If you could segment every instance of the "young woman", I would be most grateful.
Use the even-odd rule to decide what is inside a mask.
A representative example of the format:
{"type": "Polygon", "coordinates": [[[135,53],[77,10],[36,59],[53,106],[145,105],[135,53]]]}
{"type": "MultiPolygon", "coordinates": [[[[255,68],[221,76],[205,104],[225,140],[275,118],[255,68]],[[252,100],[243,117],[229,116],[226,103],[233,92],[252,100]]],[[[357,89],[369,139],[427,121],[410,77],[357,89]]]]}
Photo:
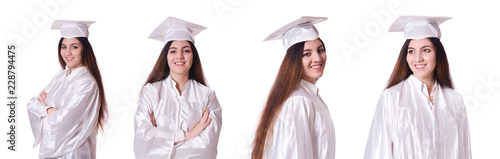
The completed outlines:
{"type": "Polygon", "coordinates": [[[154,30],[149,38],[160,40],[166,43],[159,57],[142,90],[135,118],[135,133],[134,148],[136,158],[204,158],[215,159],[217,155],[217,146],[222,122],[221,117],[221,108],[214,91],[207,87],[198,53],[194,44],[193,36],[206,28],[202,26],[175,18],[169,17],[154,30]]]}
{"type": "Polygon", "coordinates": [[[466,159],[471,158],[468,121],[463,100],[460,94],[454,88],[445,51],[440,39],[440,31],[438,25],[451,18],[444,17],[401,16],[394,22],[389,31],[404,31],[406,40],[402,48],[390,79],[379,100],[366,147],[364,158],[369,159],[373,158],[382,159],[430,158],[437,159],[466,159]]]}
{"type": "Polygon", "coordinates": [[[328,18],[320,17],[303,17],[300,19],[292,22],[270,35],[266,40],[282,39],[287,52],[281,65],[276,79],[270,93],[265,107],[262,113],[254,141],[252,156],[253,159],[259,159],[263,158],[280,159],[335,158],[335,139],[334,126],[328,109],[326,105],[322,100],[318,93],[318,89],[315,85],[318,78],[322,76],[326,62],[326,52],[324,44],[319,37],[318,33],[313,24],[324,21],[328,18]]]}
{"type": "Polygon", "coordinates": [[[57,73],[49,85],[44,88],[39,95],[32,98],[27,107],[32,130],[35,138],[35,146],[40,143],[39,158],[96,158],[96,136],[98,132],[98,127],[102,128],[106,118],[107,113],[105,96],[101,77],[94,54],[93,50],[88,40],[88,27],[94,21],[76,21],[56,20],[52,26],[52,29],[61,29],[61,38],[58,45],[58,50],[59,62],[63,70],[57,73]]]}

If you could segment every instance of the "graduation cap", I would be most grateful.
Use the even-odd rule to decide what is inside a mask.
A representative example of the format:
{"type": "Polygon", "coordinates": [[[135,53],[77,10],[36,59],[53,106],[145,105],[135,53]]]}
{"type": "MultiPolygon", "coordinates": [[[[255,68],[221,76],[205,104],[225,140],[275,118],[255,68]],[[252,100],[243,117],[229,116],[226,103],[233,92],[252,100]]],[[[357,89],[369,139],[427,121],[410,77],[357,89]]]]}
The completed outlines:
{"type": "Polygon", "coordinates": [[[171,17],[169,17],[163,21],[150,35],[148,38],[156,40],[162,41],[165,43],[175,40],[184,41],[182,40],[190,41],[194,43],[194,39],[193,37],[199,33],[207,28],[203,26],[186,21],[177,18],[171,17]]]}
{"type": "Polygon", "coordinates": [[[452,17],[432,16],[399,16],[395,21],[389,28],[389,32],[404,32],[405,39],[419,39],[431,37],[435,37],[440,38],[441,36],[439,25],[448,20],[453,18],[452,17]]]}
{"type": "Polygon", "coordinates": [[[264,41],[276,40],[283,39],[283,44],[286,49],[295,44],[301,42],[313,40],[317,39],[319,37],[319,33],[313,24],[319,23],[324,21],[328,19],[327,17],[320,17],[302,16],[301,18],[293,21],[282,27],[269,35],[264,41]]]}
{"type": "Polygon", "coordinates": [[[50,29],[60,29],[61,31],[61,37],[66,38],[83,37],[87,37],[89,36],[88,29],[91,24],[95,23],[95,21],[87,21],[67,20],[55,20],[52,25],[50,29]]]}

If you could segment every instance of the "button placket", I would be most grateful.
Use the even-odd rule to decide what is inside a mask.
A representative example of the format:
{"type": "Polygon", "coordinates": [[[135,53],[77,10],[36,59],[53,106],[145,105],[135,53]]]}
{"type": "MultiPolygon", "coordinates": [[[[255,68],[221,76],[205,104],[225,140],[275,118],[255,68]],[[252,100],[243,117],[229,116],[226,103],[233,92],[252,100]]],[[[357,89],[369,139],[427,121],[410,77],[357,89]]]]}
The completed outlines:
{"type": "Polygon", "coordinates": [[[175,119],[174,124],[175,122],[176,127],[181,128],[179,123],[180,119],[180,107],[181,105],[180,100],[180,96],[179,92],[176,87],[176,83],[175,81],[171,79],[171,91],[173,91],[175,95],[175,102],[173,102],[174,106],[176,107],[175,112],[175,119]]]}

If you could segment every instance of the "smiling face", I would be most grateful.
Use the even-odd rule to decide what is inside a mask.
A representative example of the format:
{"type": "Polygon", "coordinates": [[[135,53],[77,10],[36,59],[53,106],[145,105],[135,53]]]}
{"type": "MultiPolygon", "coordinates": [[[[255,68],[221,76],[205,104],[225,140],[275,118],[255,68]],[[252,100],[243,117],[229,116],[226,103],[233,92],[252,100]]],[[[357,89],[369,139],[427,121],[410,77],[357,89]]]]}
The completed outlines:
{"type": "Polygon", "coordinates": [[[302,60],[303,72],[302,79],[303,79],[314,84],[318,78],[322,76],[327,58],[325,49],[320,39],[317,39],[312,41],[308,41],[304,43],[304,47],[302,60]]]}
{"type": "Polygon", "coordinates": [[[192,65],[193,60],[193,56],[192,49],[190,45],[187,41],[173,41],[168,51],[167,55],[168,65],[170,69],[170,75],[179,76],[189,76],[189,71],[192,65]]]}
{"type": "Polygon", "coordinates": [[[80,67],[83,67],[82,60],[82,48],[83,48],[81,43],[78,39],[74,38],[64,38],[62,42],[60,50],[60,54],[66,64],[69,68],[71,70],[73,70],[80,67]]]}
{"type": "Polygon", "coordinates": [[[423,38],[425,39],[411,40],[408,47],[407,56],[406,60],[415,77],[421,80],[426,79],[433,79],[433,76],[436,65],[436,50],[433,44],[428,38],[423,38]]]}

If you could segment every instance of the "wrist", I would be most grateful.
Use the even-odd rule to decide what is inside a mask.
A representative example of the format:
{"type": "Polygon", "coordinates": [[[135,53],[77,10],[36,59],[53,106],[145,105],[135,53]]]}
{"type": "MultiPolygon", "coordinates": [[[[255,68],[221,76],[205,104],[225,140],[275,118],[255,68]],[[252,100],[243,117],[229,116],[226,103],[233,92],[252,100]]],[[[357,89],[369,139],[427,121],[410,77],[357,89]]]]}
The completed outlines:
{"type": "Polygon", "coordinates": [[[185,140],[189,140],[190,139],[190,135],[188,131],[185,131],[184,134],[185,140]]]}
{"type": "Polygon", "coordinates": [[[46,109],[46,111],[47,115],[48,115],[52,113],[57,110],[57,109],[53,107],[50,107],[46,109]]]}

